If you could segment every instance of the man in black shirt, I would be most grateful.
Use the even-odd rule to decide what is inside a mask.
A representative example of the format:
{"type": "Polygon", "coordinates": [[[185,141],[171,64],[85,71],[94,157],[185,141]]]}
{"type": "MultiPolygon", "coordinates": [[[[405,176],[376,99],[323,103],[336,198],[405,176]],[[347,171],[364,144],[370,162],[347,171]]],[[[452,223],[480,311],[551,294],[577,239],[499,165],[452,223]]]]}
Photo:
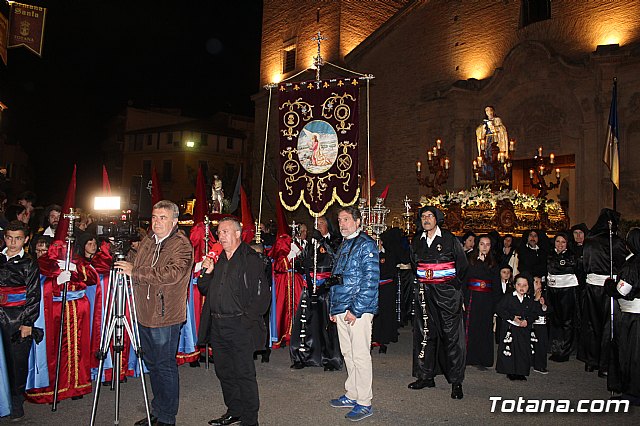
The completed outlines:
{"type": "Polygon", "coordinates": [[[271,299],[268,282],[261,258],[249,245],[241,241],[241,226],[237,219],[228,217],[221,220],[218,229],[219,240],[224,250],[214,268],[214,261],[208,257],[203,261],[203,273],[198,282],[199,291],[207,297],[203,307],[199,335],[199,344],[211,343],[216,375],[220,381],[227,411],[223,416],[209,421],[209,425],[231,425],[240,422],[244,425],[258,424],[259,397],[253,353],[264,348],[266,329],[263,317],[268,308],[271,299]]]}

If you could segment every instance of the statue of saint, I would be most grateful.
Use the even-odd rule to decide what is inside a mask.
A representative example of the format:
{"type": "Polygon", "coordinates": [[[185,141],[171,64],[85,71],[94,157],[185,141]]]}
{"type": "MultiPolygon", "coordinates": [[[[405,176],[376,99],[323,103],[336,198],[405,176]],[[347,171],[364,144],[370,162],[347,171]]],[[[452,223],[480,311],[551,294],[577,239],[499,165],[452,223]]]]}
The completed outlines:
{"type": "Polygon", "coordinates": [[[491,147],[494,142],[497,143],[500,152],[503,152],[508,159],[509,152],[508,149],[509,145],[509,142],[506,128],[499,117],[495,117],[495,110],[492,106],[485,107],[486,118],[483,120],[483,124],[477,127],[476,132],[477,140],[478,156],[485,158],[491,158],[491,147]],[[487,149],[488,155],[484,154],[487,149]]]}
{"type": "Polygon", "coordinates": [[[214,175],[212,185],[212,213],[222,213],[223,206],[224,192],[222,186],[222,180],[217,176],[219,175],[214,175]]]}

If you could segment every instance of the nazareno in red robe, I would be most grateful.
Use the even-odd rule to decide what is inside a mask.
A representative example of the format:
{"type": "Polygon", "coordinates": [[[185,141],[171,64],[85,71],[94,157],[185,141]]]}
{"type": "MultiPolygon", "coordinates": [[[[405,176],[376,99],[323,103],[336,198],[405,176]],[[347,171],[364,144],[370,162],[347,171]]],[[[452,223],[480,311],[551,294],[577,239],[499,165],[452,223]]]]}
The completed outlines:
{"type": "MultiPolygon", "coordinates": [[[[58,393],[58,401],[90,393],[92,389],[90,372],[92,355],[90,351],[91,338],[90,333],[90,307],[88,299],[83,293],[88,285],[95,285],[98,281],[98,275],[95,269],[84,264],[76,257],[73,262],[78,262],[76,271],[72,272],[68,288],[68,299],[66,304],[58,393]]],[[[53,403],[55,374],[62,308],[62,302],[53,300],[61,297],[63,285],[57,285],[56,278],[61,272],[57,262],[66,258],[66,242],[54,240],[47,255],[42,256],[39,260],[40,273],[45,276],[43,297],[45,308],[46,344],[50,385],[46,388],[34,388],[25,393],[28,400],[35,403],[53,403]]]]}

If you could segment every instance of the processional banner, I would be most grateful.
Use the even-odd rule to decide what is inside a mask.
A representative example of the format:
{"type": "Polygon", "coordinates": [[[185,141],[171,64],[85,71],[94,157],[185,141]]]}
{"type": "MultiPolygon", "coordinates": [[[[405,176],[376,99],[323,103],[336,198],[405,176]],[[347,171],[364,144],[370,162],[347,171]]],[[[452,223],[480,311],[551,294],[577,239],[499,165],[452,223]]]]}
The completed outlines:
{"type": "Polygon", "coordinates": [[[11,3],[10,28],[8,48],[23,46],[39,56],[42,55],[43,42],[46,8],[27,4],[15,3],[11,3]]]}
{"type": "Polygon", "coordinates": [[[280,198],[283,206],[290,211],[296,210],[302,201],[314,218],[323,215],[332,204],[336,202],[343,206],[354,204],[359,195],[358,174],[358,147],[359,125],[358,116],[359,88],[360,82],[356,79],[332,79],[320,81],[289,83],[281,83],[278,88],[279,92],[280,174],[280,198]]]}

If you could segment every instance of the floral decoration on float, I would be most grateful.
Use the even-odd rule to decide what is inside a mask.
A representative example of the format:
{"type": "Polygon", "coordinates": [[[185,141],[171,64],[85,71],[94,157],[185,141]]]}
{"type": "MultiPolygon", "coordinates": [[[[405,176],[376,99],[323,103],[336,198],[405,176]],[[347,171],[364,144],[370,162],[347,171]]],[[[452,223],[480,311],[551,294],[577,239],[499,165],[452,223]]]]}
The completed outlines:
{"type": "Polygon", "coordinates": [[[420,202],[421,206],[430,205],[438,207],[445,213],[445,222],[444,227],[455,233],[461,233],[471,230],[477,233],[495,230],[501,233],[511,233],[520,234],[530,229],[540,229],[555,232],[569,228],[569,219],[558,202],[521,193],[516,190],[505,190],[493,191],[487,186],[474,188],[457,192],[450,192],[432,197],[421,196],[420,202]]]}

